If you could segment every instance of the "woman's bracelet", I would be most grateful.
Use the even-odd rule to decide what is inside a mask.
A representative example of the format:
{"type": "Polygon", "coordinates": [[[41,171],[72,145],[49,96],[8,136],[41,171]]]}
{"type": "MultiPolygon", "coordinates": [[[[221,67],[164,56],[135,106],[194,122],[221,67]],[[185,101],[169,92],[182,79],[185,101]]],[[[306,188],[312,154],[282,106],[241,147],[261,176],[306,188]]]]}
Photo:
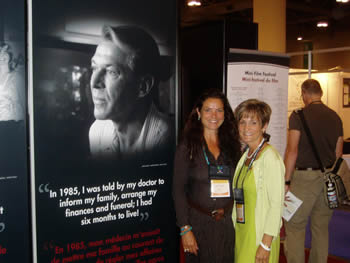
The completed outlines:
{"type": "Polygon", "coordinates": [[[186,225],[180,228],[182,233],[184,231],[191,227],[190,225],[186,225]]]}
{"type": "Polygon", "coordinates": [[[267,251],[271,251],[271,248],[267,246],[263,243],[262,242],[261,240],[260,245],[263,249],[267,251]]]}
{"type": "Polygon", "coordinates": [[[181,230],[180,236],[182,236],[186,234],[187,233],[192,230],[192,226],[190,226],[186,228],[183,229],[185,230],[182,230],[183,228],[181,228],[181,230]]]}

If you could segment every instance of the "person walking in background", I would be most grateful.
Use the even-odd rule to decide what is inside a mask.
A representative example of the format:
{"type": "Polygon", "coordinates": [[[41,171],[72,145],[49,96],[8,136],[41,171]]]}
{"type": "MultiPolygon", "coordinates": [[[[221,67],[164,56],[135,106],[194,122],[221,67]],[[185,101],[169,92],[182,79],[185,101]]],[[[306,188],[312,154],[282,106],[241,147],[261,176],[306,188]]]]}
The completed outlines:
{"type": "MultiPolygon", "coordinates": [[[[332,214],[332,210],[328,208],[324,198],[324,183],[323,174],[314,155],[301,121],[296,110],[291,115],[289,121],[288,141],[284,160],[286,168],[285,178],[286,184],[286,192],[290,190],[293,194],[303,201],[303,203],[291,219],[285,224],[286,238],[284,246],[286,256],[288,263],[297,263],[304,262],[305,252],[304,253],[305,230],[310,216],[311,218],[311,232],[312,238],[309,262],[319,263],[323,263],[327,262],[328,254],[328,227],[332,214]]],[[[309,127],[322,161],[326,168],[330,168],[336,159],[342,155],[343,139],[343,131],[342,122],[339,116],[332,110],[322,103],[321,98],[323,93],[320,85],[318,81],[313,79],[308,79],[302,83],[301,90],[302,98],[305,105],[303,112],[307,123],[309,127]]]]}
{"type": "Polygon", "coordinates": [[[239,134],[242,142],[246,144],[247,148],[237,165],[233,182],[233,186],[235,202],[232,217],[236,233],[235,263],[243,263],[254,262],[265,263],[269,262],[272,263],[279,261],[280,238],[279,239],[280,228],[282,224],[282,215],[284,199],[284,175],[285,169],[282,158],[275,148],[268,144],[268,136],[266,130],[270,119],[271,109],[269,105],[261,101],[254,99],[250,99],[241,103],[235,110],[235,116],[238,122],[239,134]]]}
{"type": "Polygon", "coordinates": [[[183,136],[175,154],[173,189],[177,219],[177,223],[181,230],[180,234],[185,255],[186,263],[196,262],[225,263],[234,261],[234,230],[231,215],[233,203],[233,198],[231,188],[232,178],[235,166],[241,154],[237,126],[232,110],[227,99],[223,93],[218,90],[214,89],[207,91],[201,95],[191,111],[185,126],[183,136]]]}

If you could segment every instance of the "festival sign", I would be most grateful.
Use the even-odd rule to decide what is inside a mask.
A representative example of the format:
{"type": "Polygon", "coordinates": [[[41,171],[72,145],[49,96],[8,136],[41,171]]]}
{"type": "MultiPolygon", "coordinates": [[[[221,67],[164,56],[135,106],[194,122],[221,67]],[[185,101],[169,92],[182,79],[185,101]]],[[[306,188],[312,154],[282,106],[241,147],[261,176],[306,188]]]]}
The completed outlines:
{"type": "Polygon", "coordinates": [[[253,98],[261,100],[269,104],[272,110],[271,117],[267,133],[271,135],[270,143],[277,149],[283,157],[286,145],[288,90],[289,57],[284,54],[269,52],[264,52],[252,50],[234,49],[230,49],[227,68],[227,96],[233,110],[244,100],[253,98]]]}

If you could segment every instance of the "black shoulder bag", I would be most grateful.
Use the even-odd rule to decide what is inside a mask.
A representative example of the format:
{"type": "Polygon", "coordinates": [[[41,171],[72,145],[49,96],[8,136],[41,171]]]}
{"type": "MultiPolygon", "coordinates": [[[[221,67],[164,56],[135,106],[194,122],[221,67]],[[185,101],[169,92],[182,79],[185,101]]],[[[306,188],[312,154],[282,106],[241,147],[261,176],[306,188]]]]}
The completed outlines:
{"type": "Polygon", "coordinates": [[[339,159],[343,158],[338,158],[336,162],[331,171],[326,171],[322,162],[309,128],[305,119],[303,112],[303,110],[299,110],[298,113],[306,133],[313,152],[316,159],[319,165],[320,169],[324,175],[324,192],[325,200],[329,208],[334,209],[341,205],[344,201],[348,199],[346,191],[341,177],[337,174],[339,169],[339,159]]]}

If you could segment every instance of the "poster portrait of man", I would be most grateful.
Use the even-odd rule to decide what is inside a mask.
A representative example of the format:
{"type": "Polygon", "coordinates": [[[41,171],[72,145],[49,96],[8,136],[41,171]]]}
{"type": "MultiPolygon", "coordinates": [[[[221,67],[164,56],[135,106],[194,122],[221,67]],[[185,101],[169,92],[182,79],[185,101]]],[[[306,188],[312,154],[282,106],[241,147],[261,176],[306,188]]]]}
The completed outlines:
{"type": "Polygon", "coordinates": [[[93,157],[100,158],[102,157],[124,159],[134,158],[138,155],[147,155],[151,154],[160,156],[166,152],[174,139],[173,126],[171,119],[165,114],[160,112],[155,104],[154,98],[158,93],[159,81],[168,77],[162,68],[162,63],[158,47],[152,36],[137,26],[122,26],[116,27],[104,26],[102,40],[97,47],[94,55],[91,60],[92,73],[90,85],[94,109],[94,115],[96,119],[90,128],[89,135],[90,151],[93,157]]]}
{"type": "Polygon", "coordinates": [[[78,253],[84,262],[111,262],[114,258],[123,261],[176,262],[175,220],[171,194],[172,162],[175,149],[176,97],[176,34],[177,30],[176,1],[153,0],[149,1],[135,0],[82,0],[70,1],[54,0],[50,1],[33,0],[30,10],[32,21],[32,82],[29,88],[32,95],[30,99],[32,107],[31,128],[32,177],[34,184],[35,219],[33,223],[34,243],[38,262],[67,262],[78,253]],[[82,244],[78,252],[71,249],[78,241],[82,244]],[[106,251],[105,255],[96,253],[96,251],[106,251]]]}
{"type": "Polygon", "coordinates": [[[130,12],[129,8],[135,5],[147,8],[154,6],[153,12],[159,13],[158,19],[170,20],[161,9],[166,10],[174,4],[155,1],[146,4],[139,1],[132,1],[127,4],[123,1],[107,1],[109,5],[98,5],[92,0],[82,6],[76,1],[70,4],[70,8],[57,1],[50,3],[38,0],[34,4],[34,10],[39,9],[41,17],[33,20],[34,36],[34,98],[35,102],[34,111],[37,118],[35,125],[36,134],[52,139],[57,143],[54,150],[43,145],[38,145],[38,151],[45,152],[46,159],[59,155],[65,160],[85,159],[119,161],[136,160],[143,162],[160,162],[173,157],[167,156],[175,144],[175,38],[170,29],[175,24],[157,23],[155,17],[135,11],[130,12]],[[66,145],[71,145],[72,150],[68,151],[66,145]],[[57,9],[64,15],[59,17],[57,9]],[[46,21],[44,26],[40,21],[46,21]]]}

